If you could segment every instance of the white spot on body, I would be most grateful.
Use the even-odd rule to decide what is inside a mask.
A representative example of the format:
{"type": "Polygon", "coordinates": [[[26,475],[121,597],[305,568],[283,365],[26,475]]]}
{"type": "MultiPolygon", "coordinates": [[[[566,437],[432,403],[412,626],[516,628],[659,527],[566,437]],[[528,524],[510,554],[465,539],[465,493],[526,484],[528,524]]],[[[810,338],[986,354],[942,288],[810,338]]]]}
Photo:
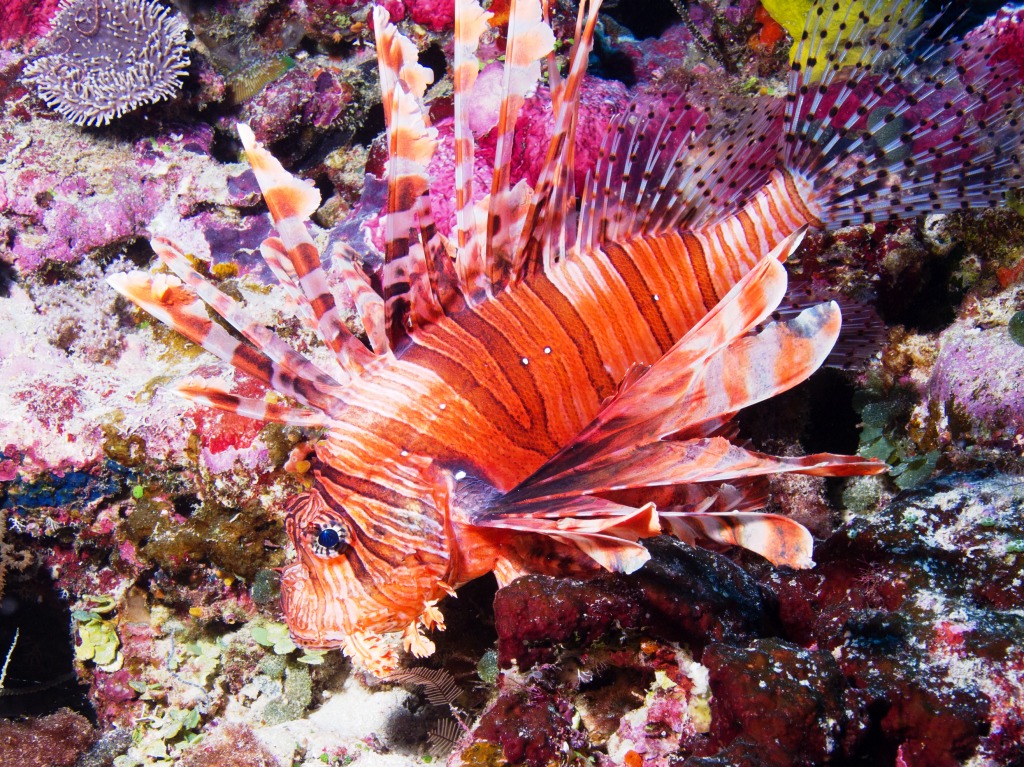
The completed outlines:
{"type": "Polygon", "coordinates": [[[545,354],[551,354],[552,350],[550,346],[546,346],[543,350],[545,354]]]}
{"type": "Polygon", "coordinates": [[[409,451],[405,450],[402,450],[400,454],[403,457],[407,457],[410,455],[409,451]]]}
{"type": "Polygon", "coordinates": [[[653,299],[655,302],[660,301],[660,297],[658,294],[654,294],[653,297],[653,299]]]}
{"type": "Polygon", "coordinates": [[[454,476],[456,480],[464,480],[467,475],[464,470],[459,470],[455,472],[454,476]]]}
{"type": "Polygon", "coordinates": [[[525,366],[529,364],[529,362],[528,358],[524,357],[521,359],[521,363],[525,366]]]}
{"type": "Polygon", "coordinates": [[[440,403],[439,405],[439,409],[443,411],[443,409],[444,411],[447,407],[446,403],[440,403]]]}

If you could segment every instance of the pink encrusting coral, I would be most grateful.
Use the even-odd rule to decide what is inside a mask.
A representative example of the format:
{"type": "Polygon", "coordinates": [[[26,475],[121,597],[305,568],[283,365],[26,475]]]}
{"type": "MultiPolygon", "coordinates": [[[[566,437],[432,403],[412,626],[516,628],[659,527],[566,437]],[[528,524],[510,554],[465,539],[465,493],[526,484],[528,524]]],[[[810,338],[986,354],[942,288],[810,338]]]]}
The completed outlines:
{"type": "MultiPolygon", "coordinates": [[[[0,132],[0,150],[8,161],[0,180],[0,231],[7,244],[7,257],[22,274],[31,273],[49,263],[75,264],[96,251],[124,246],[149,235],[154,220],[191,218],[212,204],[233,206],[251,201],[254,193],[233,180],[223,167],[210,163],[213,131],[204,126],[168,130],[132,144],[108,143],[98,147],[77,129],[50,122],[37,122],[0,132]],[[86,156],[91,160],[74,159],[86,156]]],[[[198,254],[208,255],[209,247],[196,244],[198,254]]],[[[233,170],[235,176],[243,172],[241,165],[233,170]]]]}
{"type": "MultiPolygon", "coordinates": [[[[948,435],[948,422],[953,420],[958,438],[968,435],[977,443],[1012,442],[1016,434],[1024,434],[1024,385],[1021,380],[1021,373],[1024,369],[1024,349],[1012,340],[1004,324],[985,328],[984,323],[969,319],[956,322],[939,335],[939,353],[928,386],[928,400],[939,412],[943,412],[948,435]],[[997,365],[990,364],[995,360],[999,361],[997,365]]],[[[1014,291],[1018,296],[1023,291],[1014,291]]]]}
{"type": "Polygon", "coordinates": [[[436,33],[451,32],[454,22],[454,3],[450,0],[382,0],[376,3],[371,3],[364,0],[311,0],[305,4],[312,16],[324,12],[332,12],[351,13],[360,12],[375,4],[387,10],[390,19],[395,22],[409,20],[436,33]]]}

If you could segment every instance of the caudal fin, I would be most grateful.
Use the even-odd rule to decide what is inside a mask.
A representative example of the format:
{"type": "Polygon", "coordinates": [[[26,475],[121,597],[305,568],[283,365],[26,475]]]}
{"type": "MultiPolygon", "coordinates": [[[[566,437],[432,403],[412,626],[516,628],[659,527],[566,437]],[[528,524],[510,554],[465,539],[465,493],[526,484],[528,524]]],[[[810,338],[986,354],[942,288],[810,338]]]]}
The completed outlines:
{"type": "Polygon", "coordinates": [[[1024,128],[1021,117],[1024,100],[1015,82],[1015,65],[1000,58],[997,39],[947,39],[940,16],[911,29],[914,18],[919,17],[925,0],[877,0],[869,9],[855,11],[861,4],[816,0],[794,54],[785,114],[784,168],[810,186],[808,203],[815,217],[828,228],[999,204],[1007,187],[1022,178],[1017,156],[1024,128]]]}

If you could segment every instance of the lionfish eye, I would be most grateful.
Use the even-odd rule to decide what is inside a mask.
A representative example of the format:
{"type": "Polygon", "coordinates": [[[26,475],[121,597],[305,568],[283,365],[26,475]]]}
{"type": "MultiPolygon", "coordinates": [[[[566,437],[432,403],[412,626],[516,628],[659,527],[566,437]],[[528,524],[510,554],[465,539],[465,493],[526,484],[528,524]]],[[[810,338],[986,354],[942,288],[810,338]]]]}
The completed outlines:
{"type": "Polygon", "coordinates": [[[312,550],[318,555],[324,557],[328,557],[340,554],[343,550],[347,542],[347,533],[344,528],[335,526],[324,526],[317,529],[316,536],[311,545],[312,550]]]}

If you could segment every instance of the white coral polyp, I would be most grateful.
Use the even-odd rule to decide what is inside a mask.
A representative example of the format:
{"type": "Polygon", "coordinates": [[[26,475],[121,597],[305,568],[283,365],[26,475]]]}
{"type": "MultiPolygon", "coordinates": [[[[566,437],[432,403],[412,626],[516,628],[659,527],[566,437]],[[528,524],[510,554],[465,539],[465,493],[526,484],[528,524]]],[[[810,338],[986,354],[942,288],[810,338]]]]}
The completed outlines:
{"type": "Polygon", "coordinates": [[[184,20],[153,0],[71,0],[62,5],[49,34],[36,49],[34,59],[26,66],[24,80],[34,86],[45,103],[73,124],[93,126],[105,125],[140,106],[171,97],[180,89],[188,63],[184,20]]]}

